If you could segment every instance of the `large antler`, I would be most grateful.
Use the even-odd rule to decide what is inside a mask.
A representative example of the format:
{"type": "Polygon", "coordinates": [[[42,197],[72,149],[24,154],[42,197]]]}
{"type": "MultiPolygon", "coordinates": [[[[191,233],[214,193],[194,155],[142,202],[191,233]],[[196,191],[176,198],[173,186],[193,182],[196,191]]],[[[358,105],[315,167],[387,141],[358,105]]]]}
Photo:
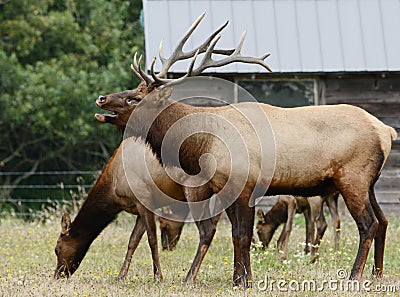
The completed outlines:
{"type": "Polygon", "coordinates": [[[131,67],[135,74],[137,76],[150,88],[168,83],[170,85],[178,83],[187,77],[192,76],[196,76],[202,73],[205,69],[213,67],[220,67],[232,63],[237,62],[262,65],[261,66],[271,72],[271,70],[264,60],[271,54],[266,54],[262,56],[258,57],[245,56],[240,53],[243,45],[246,34],[246,30],[242,35],[237,46],[234,50],[219,50],[214,48],[221,37],[220,32],[227,26],[228,22],[227,22],[210,35],[200,46],[188,52],[184,53],[182,48],[198,25],[204,17],[205,13],[203,13],[193,24],[186,33],[172,53],[170,57],[166,59],[162,55],[162,43],[161,41],[159,54],[163,69],[156,75],[154,71],[154,66],[156,61],[156,57],[153,58],[150,71],[151,75],[149,75],[143,72],[140,67],[140,57],[138,62],[137,62],[135,53],[134,60],[134,65],[131,67]],[[166,75],[171,66],[176,62],[180,60],[188,59],[189,58],[193,58],[188,71],[184,76],[178,79],[162,79],[162,77],[166,75]],[[197,56],[202,53],[206,53],[197,67],[195,69],[194,66],[197,56]],[[212,54],[219,54],[229,56],[220,60],[212,60],[212,54]]]}
{"type": "MultiPolygon", "coordinates": [[[[215,37],[228,25],[228,21],[220,27],[214,32],[200,45],[196,48],[188,52],[183,52],[183,47],[193,32],[205,16],[205,11],[192,25],[185,34],[176,47],[172,53],[169,58],[164,58],[162,54],[162,42],[161,40],[159,51],[159,56],[162,63],[162,69],[156,76],[153,69],[151,76],[142,71],[140,67],[141,55],[138,62],[136,58],[136,53],[134,57],[134,62],[131,66],[131,69],[134,73],[141,81],[142,83],[146,83],[149,87],[166,83],[171,80],[161,78],[165,76],[170,68],[175,62],[186,59],[193,58],[197,51],[199,53],[204,53],[208,49],[210,44],[215,37]]],[[[223,55],[231,55],[234,51],[234,49],[224,50],[226,49],[213,49],[213,53],[223,55]]],[[[151,68],[154,69],[155,60],[153,58],[153,62],[151,68]]]]}
{"type": "MultiPolygon", "coordinates": [[[[197,51],[201,54],[206,51],[209,45],[214,38],[228,25],[228,21],[213,33],[199,46],[191,51],[184,53],[183,50],[183,46],[204,17],[205,15],[205,11],[192,25],[188,30],[168,59],[164,58],[162,55],[162,41],[160,42],[159,55],[163,68],[157,76],[161,78],[166,75],[169,69],[175,62],[193,57],[197,51]]],[[[228,55],[232,54],[234,50],[223,50],[213,49],[213,53],[217,54],[228,55]]]]}
{"type": "MultiPolygon", "coordinates": [[[[219,67],[227,65],[231,63],[238,62],[253,64],[258,64],[265,68],[269,71],[272,72],[264,60],[271,54],[266,54],[259,57],[246,56],[242,56],[241,51],[246,34],[246,31],[244,31],[239,41],[238,45],[231,55],[223,59],[217,61],[212,59],[213,50],[216,44],[221,37],[219,34],[212,41],[199,65],[194,70],[194,65],[199,52],[198,50],[193,58],[188,70],[186,74],[182,77],[177,79],[165,80],[158,81],[162,84],[168,84],[169,86],[178,84],[188,77],[196,76],[202,73],[206,69],[212,67],[219,67]]],[[[155,77],[154,70],[155,59],[154,57],[151,69],[152,76],[155,77]]]]}

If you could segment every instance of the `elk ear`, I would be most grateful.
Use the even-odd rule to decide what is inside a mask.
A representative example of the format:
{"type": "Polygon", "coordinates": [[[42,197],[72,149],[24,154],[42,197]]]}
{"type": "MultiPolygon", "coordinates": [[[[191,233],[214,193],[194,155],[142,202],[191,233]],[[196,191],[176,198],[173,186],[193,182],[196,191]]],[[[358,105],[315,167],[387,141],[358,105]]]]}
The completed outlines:
{"type": "Polygon", "coordinates": [[[68,237],[69,233],[71,224],[71,220],[69,214],[66,212],[65,212],[62,217],[61,224],[61,234],[63,235],[67,235],[68,237]]]}
{"type": "Polygon", "coordinates": [[[258,220],[259,218],[259,223],[264,224],[265,224],[265,220],[263,211],[261,210],[263,209],[258,209],[257,214],[258,220]]]}

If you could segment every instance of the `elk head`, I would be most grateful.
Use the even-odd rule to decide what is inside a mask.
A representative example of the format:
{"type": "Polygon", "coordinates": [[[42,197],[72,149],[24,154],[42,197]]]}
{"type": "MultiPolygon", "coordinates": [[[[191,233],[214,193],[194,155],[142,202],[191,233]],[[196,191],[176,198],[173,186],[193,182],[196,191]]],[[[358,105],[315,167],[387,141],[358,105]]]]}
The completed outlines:
{"type": "Polygon", "coordinates": [[[263,249],[267,248],[275,232],[279,225],[269,222],[267,222],[264,214],[262,210],[258,208],[257,215],[259,220],[256,226],[257,233],[260,241],[262,244],[263,249]]]}
{"type": "Polygon", "coordinates": [[[182,230],[184,223],[184,222],[175,221],[166,219],[161,217],[159,217],[162,245],[162,249],[171,251],[174,250],[179,240],[182,230]]]}
{"type": "MultiPolygon", "coordinates": [[[[214,49],[217,43],[221,37],[220,32],[228,25],[228,21],[214,32],[198,47],[188,52],[183,52],[183,47],[188,39],[204,17],[204,12],[193,24],[189,29],[173,51],[169,58],[163,57],[162,50],[162,41],[160,44],[159,53],[159,57],[162,63],[162,70],[156,75],[154,71],[154,66],[156,62],[156,57],[154,57],[151,67],[151,71],[150,75],[145,73],[141,68],[141,56],[138,61],[136,53],[134,57],[134,62],[131,68],[135,76],[139,78],[141,82],[137,88],[135,89],[112,94],[99,96],[95,103],[101,108],[110,111],[112,114],[96,114],[95,116],[98,121],[105,123],[110,123],[117,127],[120,131],[124,130],[130,116],[136,107],[147,95],[160,89],[180,83],[188,77],[198,76],[205,70],[212,67],[220,67],[231,63],[238,62],[256,64],[260,65],[269,71],[272,71],[264,61],[269,55],[268,53],[260,57],[243,56],[241,52],[246,32],[243,33],[236,49],[214,49]],[[176,79],[168,79],[164,78],[173,64],[178,61],[192,58],[188,72],[183,77],[176,79]],[[218,60],[212,60],[212,54],[223,55],[228,57],[218,60]],[[204,54],[198,66],[194,67],[197,56],[204,53],[204,54]]],[[[152,96],[153,100],[162,96],[152,96]]]]}
{"type": "Polygon", "coordinates": [[[71,221],[70,217],[68,213],[64,213],[62,217],[61,224],[61,233],[57,241],[55,249],[55,253],[57,257],[57,264],[56,269],[54,274],[54,278],[57,279],[71,276],[76,270],[79,266],[81,261],[86,253],[86,249],[82,249],[77,238],[73,237],[70,233],[71,225],[71,221]]]}
{"type": "Polygon", "coordinates": [[[131,114],[139,102],[147,95],[149,90],[146,85],[142,82],[136,89],[130,90],[125,91],[107,95],[100,95],[96,101],[97,106],[103,109],[112,112],[107,114],[102,114],[96,113],[95,117],[99,122],[104,123],[108,123],[114,125],[119,131],[123,132],[131,114]]]}

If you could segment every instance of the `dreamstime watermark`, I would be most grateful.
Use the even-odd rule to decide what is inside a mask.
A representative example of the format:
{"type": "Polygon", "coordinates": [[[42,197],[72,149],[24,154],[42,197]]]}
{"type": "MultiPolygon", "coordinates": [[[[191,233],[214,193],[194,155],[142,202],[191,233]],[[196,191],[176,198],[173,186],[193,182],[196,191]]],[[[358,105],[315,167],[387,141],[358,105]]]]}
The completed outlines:
{"type": "Polygon", "coordinates": [[[270,292],[321,292],[325,291],[338,292],[364,292],[368,293],[370,292],[381,293],[386,292],[395,293],[400,291],[399,285],[389,284],[376,284],[370,280],[365,280],[361,281],[355,280],[349,280],[347,271],[343,269],[339,269],[336,273],[337,279],[315,280],[301,280],[303,281],[296,280],[272,279],[267,275],[262,279],[257,282],[257,287],[259,291],[270,292]]]}

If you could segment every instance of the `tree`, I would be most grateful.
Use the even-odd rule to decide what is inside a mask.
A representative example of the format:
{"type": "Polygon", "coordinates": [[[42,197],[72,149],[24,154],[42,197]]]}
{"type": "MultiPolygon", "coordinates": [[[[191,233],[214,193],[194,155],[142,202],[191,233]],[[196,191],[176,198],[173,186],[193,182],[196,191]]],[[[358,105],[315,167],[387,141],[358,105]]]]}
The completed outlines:
{"type": "Polygon", "coordinates": [[[89,170],[102,168],[112,151],[121,138],[111,127],[98,124],[93,116],[97,109],[94,102],[98,95],[132,87],[138,83],[130,72],[129,67],[134,52],[141,48],[143,43],[143,34],[139,19],[141,8],[141,1],[103,0],[86,1],[72,0],[22,0],[0,2],[0,171],[19,171],[30,172],[23,176],[0,176],[0,183],[18,184],[32,172],[52,170],[89,170]]]}

